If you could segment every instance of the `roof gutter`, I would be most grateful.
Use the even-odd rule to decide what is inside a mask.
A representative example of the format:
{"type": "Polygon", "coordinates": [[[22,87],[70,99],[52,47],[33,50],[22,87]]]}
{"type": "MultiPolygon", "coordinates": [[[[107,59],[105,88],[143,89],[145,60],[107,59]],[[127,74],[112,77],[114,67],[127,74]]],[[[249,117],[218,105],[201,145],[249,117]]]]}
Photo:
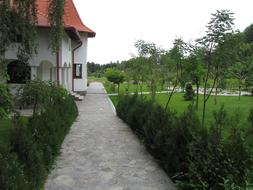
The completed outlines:
{"type": "Polygon", "coordinates": [[[73,27],[66,27],[65,30],[66,32],[72,40],[78,43],[81,41],[81,37],[78,31],[73,27]]]}
{"type": "Polygon", "coordinates": [[[75,75],[74,70],[74,64],[75,58],[74,60],[75,52],[75,51],[83,45],[83,43],[81,40],[76,47],[72,50],[72,90],[74,93],[74,73],[75,75]]]}

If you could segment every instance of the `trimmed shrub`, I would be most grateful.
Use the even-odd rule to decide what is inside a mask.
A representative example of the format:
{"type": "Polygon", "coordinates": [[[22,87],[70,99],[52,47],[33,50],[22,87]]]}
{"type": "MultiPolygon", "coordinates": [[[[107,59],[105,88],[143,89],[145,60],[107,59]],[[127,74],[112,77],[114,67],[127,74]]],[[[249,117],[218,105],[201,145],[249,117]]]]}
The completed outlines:
{"type": "MultiPolygon", "coordinates": [[[[44,85],[47,97],[41,96],[39,106],[36,110],[39,108],[40,112],[35,112],[33,116],[27,123],[21,122],[20,118],[16,118],[16,126],[12,133],[10,141],[11,141],[9,150],[4,153],[0,152],[0,162],[7,162],[7,167],[3,169],[4,173],[0,171],[0,184],[6,185],[6,189],[30,189],[38,189],[42,188],[48,174],[53,164],[56,157],[59,153],[60,148],[65,136],[68,132],[71,125],[77,116],[78,112],[76,105],[72,97],[69,96],[66,90],[53,84],[44,85]],[[3,182],[9,180],[7,176],[8,172],[12,172],[12,183],[3,182]],[[15,182],[16,183],[15,187],[10,186],[15,182]],[[16,179],[19,180],[17,184],[16,179]]],[[[30,90],[31,94],[36,89],[39,89],[40,82],[32,84],[35,89],[30,90]]],[[[33,100],[33,95],[26,92],[26,96],[30,97],[25,100],[33,100]]]]}
{"type": "Polygon", "coordinates": [[[166,112],[161,106],[134,95],[135,96],[124,96],[120,97],[117,107],[117,113],[125,122],[129,124],[132,129],[141,139],[147,148],[177,185],[179,189],[186,190],[206,189],[225,190],[234,187],[244,189],[247,187],[247,180],[252,167],[251,153],[245,144],[243,133],[238,130],[238,116],[228,117],[223,105],[219,111],[214,113],[214,121],[209,128],[202,128],[197,113],[191,104],[179,118],[175,113],[170,111],[166,112]]]}
{"type": "Polygon", "coordinates": [[[195,92],[194,91],[191,83],[187,83],[185,88],[185,92],[184,96],[183,96],[186,101],[190,101],[194,100],[195,94],[195,92]]]}

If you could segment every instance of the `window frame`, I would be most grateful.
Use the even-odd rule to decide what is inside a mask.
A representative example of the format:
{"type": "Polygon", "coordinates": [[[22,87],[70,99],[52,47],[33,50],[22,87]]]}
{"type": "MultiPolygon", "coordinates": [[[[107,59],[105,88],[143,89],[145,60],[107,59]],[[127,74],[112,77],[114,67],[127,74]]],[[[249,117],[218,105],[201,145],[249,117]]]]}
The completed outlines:
{"type": "Polygon", "coordinates": [[[74,78],[78,79],[82,79],[83,78],[82,73],[83,69],[82,71],[83,67],[82,69],[83,64],[79,63],[75,63],[74,66],[74,78]],[[79,69],[80,75],[77,75],[77,70],[79,65],[80,66],[79,69]]]}

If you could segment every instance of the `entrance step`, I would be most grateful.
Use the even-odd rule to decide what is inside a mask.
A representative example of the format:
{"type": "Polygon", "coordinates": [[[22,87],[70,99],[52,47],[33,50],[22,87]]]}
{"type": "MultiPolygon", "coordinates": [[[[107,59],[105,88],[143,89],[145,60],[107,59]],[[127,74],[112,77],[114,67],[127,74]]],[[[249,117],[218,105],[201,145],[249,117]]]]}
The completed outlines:
{"type": "Polygon", "coordinates": [[[70,91],[69,94],[77,101],[82,101],[84,98],[84,96],[78,94],[72,91],[70,91]]]}

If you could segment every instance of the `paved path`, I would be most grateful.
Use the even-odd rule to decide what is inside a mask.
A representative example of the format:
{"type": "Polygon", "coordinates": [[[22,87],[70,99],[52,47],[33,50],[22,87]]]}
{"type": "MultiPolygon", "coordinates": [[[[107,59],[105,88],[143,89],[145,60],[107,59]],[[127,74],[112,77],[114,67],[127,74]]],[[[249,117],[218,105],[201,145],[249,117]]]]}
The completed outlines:
{"type": "Polygon", "coordinates": [[[92,83],[88,89],[88,93],[82,102],[79,103],[79,117],[72,127],[70,132],[66,137],[62,149],[62,154],[58,159],[55,168],[50,175],[45,185],[45,189],[50,190],[175,190],[174,186],[164,172],[158,166],[150,155],[146,152],[145,148],[138,140],[126,124],[123,123],[113,112],[107,96],[104,92],[103,87],[100,83],[92,83]]]}

